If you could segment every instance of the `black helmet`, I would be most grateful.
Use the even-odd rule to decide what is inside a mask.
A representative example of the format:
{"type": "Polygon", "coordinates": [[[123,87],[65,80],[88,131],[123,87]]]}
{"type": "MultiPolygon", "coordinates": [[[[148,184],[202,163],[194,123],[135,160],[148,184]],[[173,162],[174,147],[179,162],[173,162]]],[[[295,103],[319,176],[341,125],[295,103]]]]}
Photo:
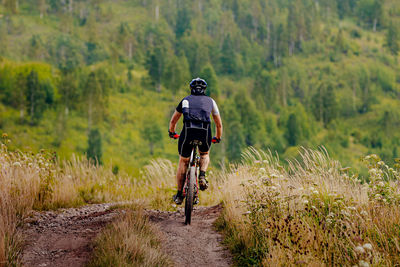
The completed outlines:
{"type": "Polygon", "coordinates": [[[193,79],[190,83],[191,93],[195,95],[202,95],[204,94],[207,87],[207,84],[205,80],[198,77],[198,78],[193,79]]]}

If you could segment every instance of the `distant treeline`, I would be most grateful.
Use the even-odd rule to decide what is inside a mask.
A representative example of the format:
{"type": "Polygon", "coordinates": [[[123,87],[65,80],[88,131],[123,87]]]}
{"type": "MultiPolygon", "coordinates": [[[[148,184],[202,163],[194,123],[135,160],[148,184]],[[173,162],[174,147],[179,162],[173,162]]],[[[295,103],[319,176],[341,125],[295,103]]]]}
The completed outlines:
{"type": "MultiPolygon", "coordinates": [[[[290,147],[325,145],[337,156],[349,161],[364,152],[377,152],[388,161],[397,156],[398,132],[400,125],[399,101],[400,79],[398,63],[400,4],[394,0],[197,0],[135,0],[131,1],[75,0],[3,0],[0,6],[0,56],[7,58],[0,62],[0,98],[3,105],[19,110],[19,122],[36,126],[47,109],[68,117],[68,113],[74,110],[87,120],[87,134],[107,120],[109,98],[118,94],[136,95],[140,98],[144,90],[158,94],[183,95],[183,90],[192,77],[202,76],[210,83],[208,93],[220,103],[226,130],[224,138],[225,145],[215,149],[215,156],[221,162],[240,159],[240,153],[247,146],[265,147],[294,156],[290,147]]],[[[149,136],[149,152],[140,151],[141,158],[153,156],[155,145],[162,147],[164,142],[161,137],[169,113],[154,126],[141,122],[142,134],[149,136]]],[[[142,103],[149,110],[154,107],[142,103]]]]}

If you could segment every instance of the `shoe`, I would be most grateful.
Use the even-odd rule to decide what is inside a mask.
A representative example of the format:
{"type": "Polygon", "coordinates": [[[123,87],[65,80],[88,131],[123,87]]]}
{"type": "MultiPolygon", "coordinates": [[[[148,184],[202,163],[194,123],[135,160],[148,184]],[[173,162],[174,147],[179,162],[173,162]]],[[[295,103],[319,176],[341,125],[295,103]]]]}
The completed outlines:
{"type": "Polygon", "coordinates": [[[208,186],[208,182],[205,177],[205,173],[201,172],[199,176],[199,184],[200,190],[204,191],[205,190],[207,189],[209,185],[208,186]]]}
{"type": "Polygon", "coordinates": [[[195,196],[193,204],[195,205],[199,204],[199,197],[197,196],[195,196]]]}
{"type": "Polygon", "coordinates": [[[183,196],[178,196],[178,194],[177,194],[173,196],[173,200],[177,205],[181,205],[182,204],[184,199],[183,196]]]}

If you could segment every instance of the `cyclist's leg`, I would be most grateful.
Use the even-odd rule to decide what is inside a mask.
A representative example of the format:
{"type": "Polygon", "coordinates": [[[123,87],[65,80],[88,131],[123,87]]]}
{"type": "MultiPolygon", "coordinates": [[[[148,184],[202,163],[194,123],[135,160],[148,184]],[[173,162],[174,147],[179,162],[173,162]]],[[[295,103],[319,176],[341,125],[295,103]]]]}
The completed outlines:
{"type": "Polygon", "coordinates": [[[180,191],[182,190],[185,179],[186,172],[190,159],[190,157],[184,157],[180,156],[177,172],[176,179],[177,181],[178,191],[180,191]]]}
{"type": "Polygon", "coordinates": [[[183,199],[182,191],[185,180],[186,171],[190,160],[190,156],[192,149],[192,145],[190,145],[189,135],[186,127],[184,127],[181,133],[178,143],[178,151],[180,155],[176,177],[178,190],[177,189],[177,193],[174,197],[174,201],[178,204],[181,204],[183,199]]]}
{"type": "Polygon", "coordinates": [[[201,146],[199,146],[200,160],[199,164],[200,164],[199,184],[201,190],[206,190],[208,187],[208,182],[206,178],[206,173],[210,160],[209,154],[209,150],[211,145],[211,129],[209,128],[203,134],[203,141],[201,146]]]}
{"type": "Polygon", "coordinates": [[[200,171],[206,172],[210,161],[209,152],[201,152],[200,150],[200,171]]]}
{"type": "Polygon", "coordinates": [[[210,161],[209,152],[210,149],[212,136],[211,129],[209,126],[208,129],[203,132],[202,135],[202,144],[203,145],[199,146],[200,160],[200,171],[205,172],[206,172],[207,169],[210,161]]]}

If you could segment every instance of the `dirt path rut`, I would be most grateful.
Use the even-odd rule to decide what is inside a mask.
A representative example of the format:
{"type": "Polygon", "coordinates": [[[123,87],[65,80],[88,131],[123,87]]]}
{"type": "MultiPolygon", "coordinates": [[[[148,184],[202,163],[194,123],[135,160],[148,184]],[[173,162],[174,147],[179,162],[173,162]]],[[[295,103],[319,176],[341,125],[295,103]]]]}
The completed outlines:
{"type": "MultiPolygon", "coordinates": [[[[98,204],[85,206],[80,208],[62,209],[57,211],[35,212],[32,217],[27,220],[24,229],[24,234],[26,238],[26,245],[22,257],[23,266],[42,267],[48,266],[55,267],[84,266],[90,259],[92,253],[94,237],[107,225],[126,211],[112,208],[118,203],[109,203],[107,204],[98,204]]],[[[152,222],[156,224],[162,232],[163,248],[173,261],[175,266],[231,266],[231,257],[228,251],[220,245],[222,238],[214,229],[213,223],[218,216],[221,210],[220,206],[213,207],[198,207],[194,212],[191,226],[184,225],[183,211],[173,212],[165,212],[150,210],[146,212],[152,222]]]]}
{"type": "Polygon", "coordinates": [[[93,240],[100,231],[123,211],[114,209],[109,209],[115,204],[96,204],[78,208],[62,209],[58,211],[36,212],[27,221],[24,233],[26,237],[26,245],[23,252],[22,261],[24,266],[41,267],[47,266],[51,267],[72,266],[76,267],[85,265],[90,258],[93,247],[92,246],[93,240]]]}
{"type": "Polygon", "coordinates": [[[156,223],[164,234],[164,243],[163,248],[172,259],[176,266],[216,266],[220,267],[227,266],[231,266],[232,263],[229,251],[221,245],[222,236],[215,231],[213,225],[214,221],[218,218],[221,210],[221,206],[215,206],[211,207],[197,207],[194,211],[191,225],[184,225],[184,219],[183,210],[175,212],[147,211],[151,220],[156,223]]]}

